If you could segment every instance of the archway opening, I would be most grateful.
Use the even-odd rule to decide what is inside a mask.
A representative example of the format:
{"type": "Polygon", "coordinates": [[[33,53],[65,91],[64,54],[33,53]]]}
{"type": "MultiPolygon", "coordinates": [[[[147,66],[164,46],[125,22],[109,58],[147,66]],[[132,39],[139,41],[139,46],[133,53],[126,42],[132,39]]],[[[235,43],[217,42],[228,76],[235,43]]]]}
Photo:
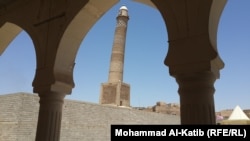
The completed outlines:
{"type": "Polygon", "coordinates": [[[242,109],[248,110],[250,107],[249,98],[250,100],[250,86],[249,88],[250,78],[249,72],[250,70],[250,66],[249,59],[250,61],[249,50],[250,43],[249,39],[250,35],[250,30],[249,26],[250,22],[250,18],[248,14],[249,8],[248,6],[250,3],[249,1],[239,1],[235,2],[231,1],[228,1],[224,9],[221,17],[219,26],[218,31],[218,51],[222,59],[225,64],[225,68],[222,69],[220,79],[216,81],[215,85],[216,91],[214,96],[215,96],[216,107],[217,111],[227,110],[231,109],[232,110],[238,105],[240,105],[242,109]]]}
{"type": "Polygon", "coordinates": [[[124,82],[130,84],[131,88],[130,94],[131,94],[130,100],[133,107],[144,107],[156,105],[156,102],[161,101],[168,103],[178,103],[179,99],[177,92],[177,85],[174,78],[169,76],[168,67],[163,64],[168,49],[167,36],[165,24],[158,10],[148,6],[135,2],[125,1],[121,1],[109,10],[92,28],[82,42],[75,61],[74,75],[75,87],[72,91],[72,94],[65,98],[70,99],[99,103],[99,100],[101,84],[108,81],[108,76],[109,66],[116,22],[116,18],[119,9],[122,5],[126,5],[128,8],[130,18],[128,22],[128,27],[127,31],[125,52],[124,73],[124,82]]]}
{"type": "Polygon", "coordinates": [[[1,88],[1,94],[19,93],[22,92],[29,93],[33,93],[32,81],[33,81],[35,73],[36,65],[35,49],[32,41],[28,34],[23,29],[8,46],[3,53],[0,58],[1,69],[0,70],[1,78],[0,82],[1,88]]]}

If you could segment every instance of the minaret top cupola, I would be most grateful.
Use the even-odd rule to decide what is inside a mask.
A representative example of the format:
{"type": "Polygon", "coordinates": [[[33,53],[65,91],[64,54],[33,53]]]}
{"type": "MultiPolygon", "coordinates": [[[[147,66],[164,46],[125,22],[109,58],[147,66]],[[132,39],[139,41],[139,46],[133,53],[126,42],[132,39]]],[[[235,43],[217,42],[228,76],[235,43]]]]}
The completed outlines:
{"type": "Polygon", "coordinates": [[[119,12],[118,16],[127,16],[128,18],[128,10],[126,6],[121,6],[119,10],[119,12]]]}

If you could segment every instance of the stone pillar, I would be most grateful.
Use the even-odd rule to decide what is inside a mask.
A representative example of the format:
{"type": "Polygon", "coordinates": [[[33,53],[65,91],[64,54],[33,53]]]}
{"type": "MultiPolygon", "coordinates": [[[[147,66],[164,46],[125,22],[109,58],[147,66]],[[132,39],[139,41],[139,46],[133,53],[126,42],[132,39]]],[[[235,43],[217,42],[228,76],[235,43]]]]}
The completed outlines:
{"type": "Polygon", "coordinates": [[[169,48],[164,62],[169,68],[170,75],[176,78],[176,80],[179,85],[179,90],[181,110],[181,124],[215,124],[215,109],[213,96],[215,91],[214,86],[213,87],[215,80],[219,78],[220,70],[225,66],[219,55],[217,48],[217,33],[220,17],[227,0],[212,0],[206,1],[194,0],[190,1],[156,0],[150,0],[157,8],[160,12],[165,22],[167,28],[169,48]]]}
{"type": "Polygon", "coordinates": [[[39,93],[40,99],[40,105],[38,121],[36,135],[36,141],[59,141],[60,139],[61,122],[62,114],[62,108],[64,100],[65,94],[58,93],[54,92],[46,92],[42,93],[39,93]]]}
{"type": "Polygon", "coordinates": [[[205,71],[206,72],[201,72],[186,74],[175,75],[176,80],[179,85],[179,89],[178,92],[180,96],[181,114],[181,124],[216,124],[215,117],[214,97],[213,97],[215,89],[213,85],[216,79],[215,75],[211,72],[205,71]]]}

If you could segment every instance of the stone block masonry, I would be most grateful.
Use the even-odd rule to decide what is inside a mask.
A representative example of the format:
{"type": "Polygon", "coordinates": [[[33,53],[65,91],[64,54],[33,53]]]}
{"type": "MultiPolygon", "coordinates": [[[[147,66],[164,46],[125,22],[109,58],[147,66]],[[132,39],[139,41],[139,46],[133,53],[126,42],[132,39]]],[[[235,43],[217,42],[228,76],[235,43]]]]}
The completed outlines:
{"type": "MultiPolygon", "coordinates": [[[[63,113],[61,129],[61,135],[60,140],[63,141],[110,141],[110,125],[113,124],[180,124],[180,118],[179,116],[156,113],[127,108],[106,105],[102,105],[80,101],[70,100],[65,99],[63,113]]],[[[39,105],[39,98],[37,94],[19,93],[12,94],[0,95],[0,141],[34,141],[35,139],[37,122],[39,105]]]]}

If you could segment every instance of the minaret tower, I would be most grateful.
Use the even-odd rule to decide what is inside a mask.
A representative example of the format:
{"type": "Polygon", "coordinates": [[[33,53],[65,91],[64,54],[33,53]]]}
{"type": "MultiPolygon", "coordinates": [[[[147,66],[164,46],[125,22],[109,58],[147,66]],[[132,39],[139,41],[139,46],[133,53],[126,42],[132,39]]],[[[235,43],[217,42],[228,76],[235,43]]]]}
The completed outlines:
{"type": "Polygon", "coordinates": [[[126,6],[122,6],[119,10],[118,16],[116,18],[117,21],[116,26],[113,45],[110,63],[109,73],[108,82],[106,83],[102,83],[101,89],[100,100],[100,104],[108,104],[120,106],[124,106],[129,107],[130,105],[130,88],[129,84],[123,83],[123,73],[124,63],[125,45],[126,41],[127,23],[129,19],[128,12],[128,10],[126,6]]]}

